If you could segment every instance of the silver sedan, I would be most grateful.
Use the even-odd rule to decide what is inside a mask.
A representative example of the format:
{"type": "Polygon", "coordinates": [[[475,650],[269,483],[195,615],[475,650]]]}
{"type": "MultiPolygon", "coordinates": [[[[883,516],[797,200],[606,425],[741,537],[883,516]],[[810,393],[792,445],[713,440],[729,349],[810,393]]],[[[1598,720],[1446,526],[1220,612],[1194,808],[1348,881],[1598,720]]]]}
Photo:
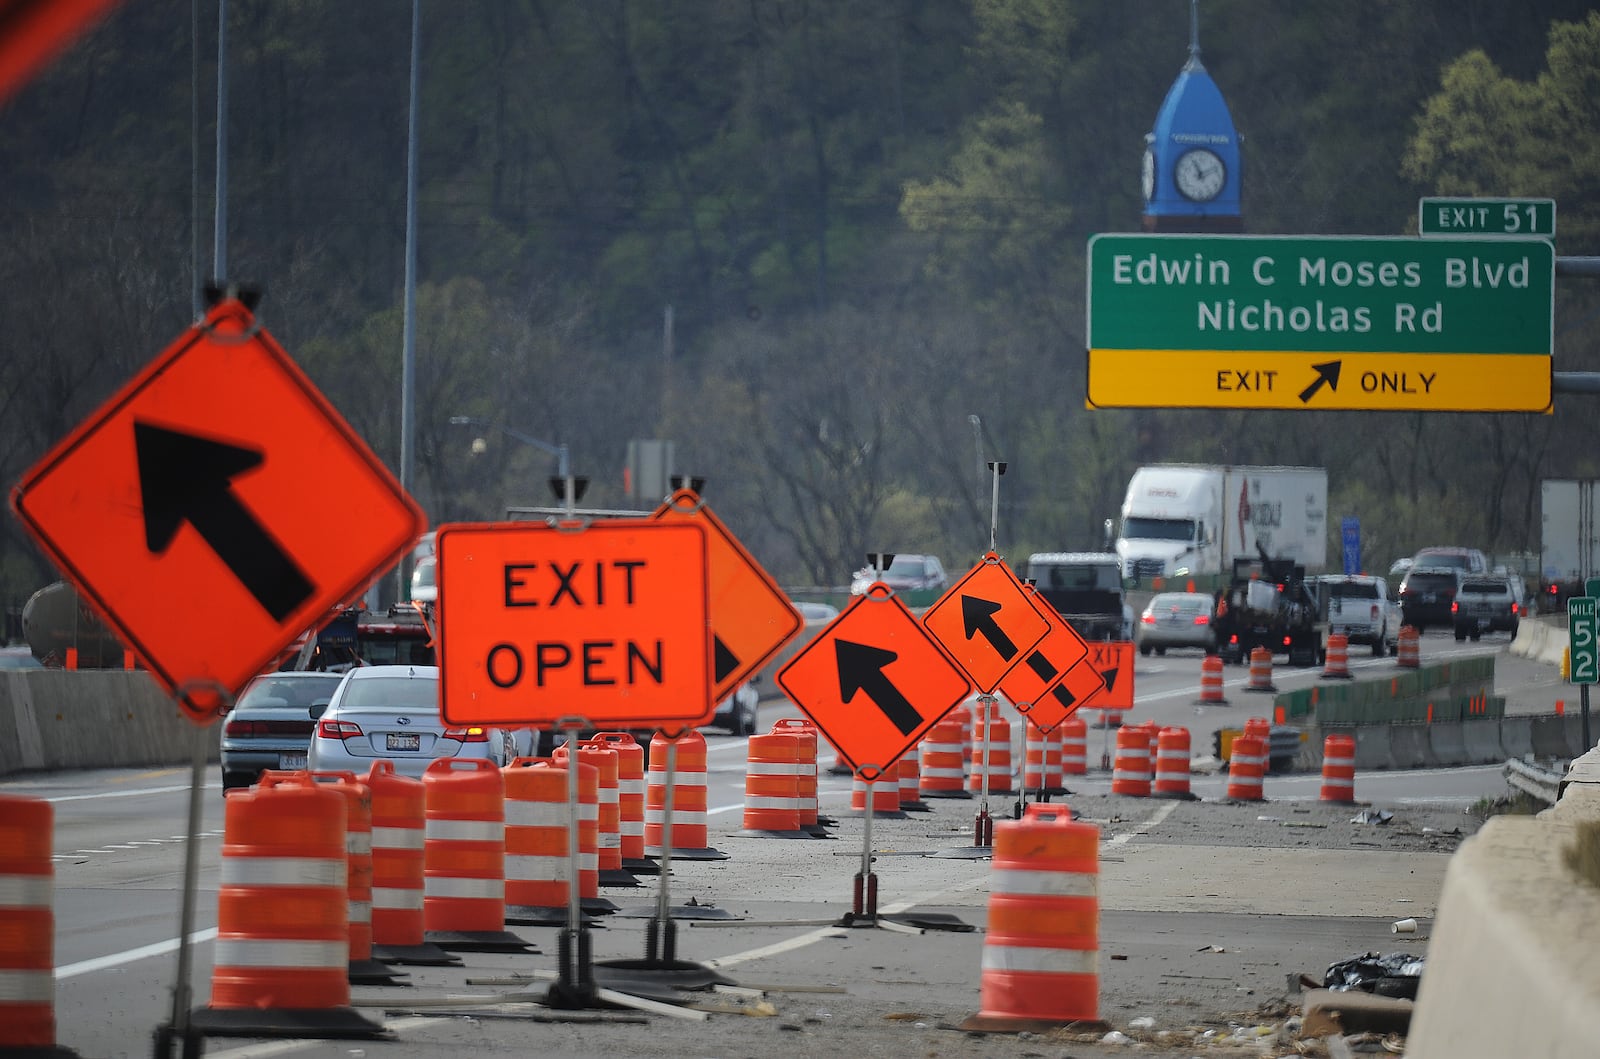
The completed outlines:
{"type": "Polygon", "coordinates": [[[1134,632],[1134,639],[1141,654],[1148,656],[1152,651],[1163,656],[1168,648],[1199,648],[1208,654],[1215,653],[1214,599],[1205,593],[1179,593],[1163,593],[1155,595],[1142,614],[1134,632]]]}
{"type": "Polygon", "coordinates": [[[445,725],[440,712],[438,666],[381,665],[356,668],[345,674],[325,711],[319,715],[309,751],[309,768],[315,771],[353,771],[363,776],[377,759],[391,762],[397,773],[419,778],[434,759],[448,757],[489,759],[501,767],[519,755],[529,732],[474,725],[445,725]]]}

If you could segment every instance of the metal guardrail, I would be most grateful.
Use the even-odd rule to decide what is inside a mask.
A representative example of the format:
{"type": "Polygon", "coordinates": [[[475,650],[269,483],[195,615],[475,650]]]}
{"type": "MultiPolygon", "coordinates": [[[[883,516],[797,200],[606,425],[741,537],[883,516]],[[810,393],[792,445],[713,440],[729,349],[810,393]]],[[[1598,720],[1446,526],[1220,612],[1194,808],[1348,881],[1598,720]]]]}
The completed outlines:
{"type": "Polygon", "coordinates": [[[1505,763],[1504,774],[1509,786],[1553,806],[1559,800],[1561,784],[1565,776],[1565,770],[1557,772],[1517,759],[1510,759],[1505,763]]]}

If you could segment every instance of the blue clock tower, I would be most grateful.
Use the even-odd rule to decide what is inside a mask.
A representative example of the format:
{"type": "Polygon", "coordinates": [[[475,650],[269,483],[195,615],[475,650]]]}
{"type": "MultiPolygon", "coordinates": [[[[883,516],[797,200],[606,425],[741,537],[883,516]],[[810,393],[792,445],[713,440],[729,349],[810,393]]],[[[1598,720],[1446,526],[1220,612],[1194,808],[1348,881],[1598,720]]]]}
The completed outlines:
{"type": "Polygon", "coordinates": [[[1150,232],[1226,233],[1242,231],[1239,140],[1226,104],[1214,81],[1201,63],[1198,36],[1198,0],[1191,0],[1191,30],[1189,57],[1163,101],[1152,132],[1147,135],[1141,175],[1144,200],[1143,230],[1150,232]]]}

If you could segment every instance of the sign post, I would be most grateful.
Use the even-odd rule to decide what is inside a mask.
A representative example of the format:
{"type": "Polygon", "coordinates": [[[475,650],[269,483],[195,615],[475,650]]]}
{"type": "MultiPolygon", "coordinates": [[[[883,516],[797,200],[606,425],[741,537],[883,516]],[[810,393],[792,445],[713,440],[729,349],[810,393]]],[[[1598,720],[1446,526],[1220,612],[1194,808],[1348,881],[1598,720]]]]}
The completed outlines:
{"type": "Polygon", "coordinates": [[[1592,596],[1569,598],[1569,682],[1580,686],[1580,704],[1582,720],[1582,739],[1585,746],[1590,746],[1589,719],[1589,687],[1600,681],[1600,618],[1597,614],[1597,600],[1592,596]]]}
{"type": "Polygon", "coordinates": [[[1543,412],[1551,405],[1555,250],[1548,240],[1120,234],[1093,236],[1088,243],[1088,404],[1092,407],[1179,407],[1543,412]]]}

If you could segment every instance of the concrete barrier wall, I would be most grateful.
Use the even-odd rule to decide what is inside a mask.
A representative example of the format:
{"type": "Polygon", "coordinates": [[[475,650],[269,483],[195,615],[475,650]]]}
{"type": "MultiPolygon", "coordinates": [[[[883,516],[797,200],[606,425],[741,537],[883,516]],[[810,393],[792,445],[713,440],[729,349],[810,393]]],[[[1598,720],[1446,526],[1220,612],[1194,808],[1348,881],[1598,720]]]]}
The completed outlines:
{"type": "Polygon", "coordinates": [[[1502,816],[1490,820],[1454,853],[1446,874],[1417,1001],[1406,1041],[1406,1055],[1418,1059],[1454,1059],[1461,1056],[1539,1056],[1548,1059],[1577,1059],[1594,1055],[1600,1024],[1600,889],[1581,881],[1565,863],[1565,852],[1574,842],[1578,826],[1600,821],[1600,784],[1572,784],[1554,808],[1534,818],[1502,816]]]}
{"type": "Polygon", "coordinates": [[[1466,724],[1480,722],[1451,722],[1427,726],[1429,741],[1429,760],[1432,765],[1460,765],[1469,763],[1466,747],[1464,728],[1466,724]]]}
{"type": "MultiPolygon", "coordinates": [[[[0,775],[29,770],[175,765],[190,763],[198,730],[148,674],[136,671],[27,669],[0,673],[0,775]]],[[[204,732],[210,761],[218,758],[219,734],[214,726],[204,732]]]]}

